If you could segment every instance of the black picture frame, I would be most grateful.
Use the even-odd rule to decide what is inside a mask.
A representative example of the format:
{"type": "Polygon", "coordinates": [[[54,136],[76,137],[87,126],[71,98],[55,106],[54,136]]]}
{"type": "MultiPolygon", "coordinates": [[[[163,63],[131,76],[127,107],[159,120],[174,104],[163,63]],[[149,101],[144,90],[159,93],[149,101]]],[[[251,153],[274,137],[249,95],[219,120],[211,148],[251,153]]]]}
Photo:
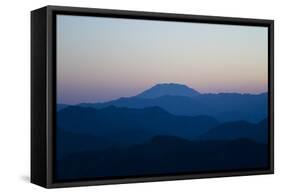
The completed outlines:
{"type": "Polygon", "coordinates": [[[269,20],[206,16],[178,14],[145,12],[87,8],[68,7],[56,6],[47,6],[31,12],[31,182],[38,185],[48,188],[111,184],[130,183],[154,181],[163,181],[202,178],[220,177],[250,175],[267,174],[274,174],[274,68],[274,20],[269,20]],[[120,18],[128,18],[152,20],[178,21],[204,23],[225,24],[256,26],[263,26],[268,27],[268,86],[269,134],[269,159],[270,163],[268,169],[228,172],[207,173],[193,174],[180,174],[165,176],[141,177],[112,179],[65,182],[56,182],[54,178],[54,157],[55,137],[56,107],[56,21],[55,14],[80,15],[109,17],[120,18]]]}

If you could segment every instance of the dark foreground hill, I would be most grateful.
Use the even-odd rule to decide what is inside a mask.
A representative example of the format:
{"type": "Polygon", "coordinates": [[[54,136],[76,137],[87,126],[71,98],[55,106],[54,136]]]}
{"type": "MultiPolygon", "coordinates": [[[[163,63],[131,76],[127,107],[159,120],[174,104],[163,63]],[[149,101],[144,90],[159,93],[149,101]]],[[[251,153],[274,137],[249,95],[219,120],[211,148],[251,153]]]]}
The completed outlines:
{"type": "Polygon", "coordinates": [[[155,136],[149,141],[138,145],[124,146],[115,146],[99,151],[88,151],[72,153],[57,161],[56,177],[60,181],[94,178],[126,176],[139,176],[184,173],[212,172],[255,169],[263,169],[267,167],[268,163],[268,153],[267,145],[257,143],[248,139],[241,139],[229,141],[190,141],[182,138],[170,136],[155,136]]]}

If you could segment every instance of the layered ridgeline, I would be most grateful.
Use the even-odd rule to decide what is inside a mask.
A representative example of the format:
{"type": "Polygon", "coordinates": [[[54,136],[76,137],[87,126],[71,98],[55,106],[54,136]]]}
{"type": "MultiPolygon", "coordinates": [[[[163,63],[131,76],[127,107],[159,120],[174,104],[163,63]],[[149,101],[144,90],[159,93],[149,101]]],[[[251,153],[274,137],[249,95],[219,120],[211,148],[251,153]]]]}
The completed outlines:
{"type": "MultiPolygon", "coordinates": [[[[172,84],[158,84],[147,90],[133,97],[122,97],[118,99],[102,103],[82,103],[78,106],[91,107],[99,109],[111,106],[142,109],[143,108],[157,106],[173,114],[178,115],[194,116],[201,115],[206,115],[211,116],[222,122],[228,121],[245,120],[251,122],[258,122],[267,117],[267,105],[268,107],[267,93],[255,94],[225,93],[216,93],[202,94],[191,88],[184,85],[171,83],[172,84]]],[[[58,108],[67,107],[64,105],[58,105],[58,108]]]]}
{"type": "Polygon", "coordinates": [[[57,174],[58,180],[66,180],[109,176],[144,175],[148,174],[186,172],[227,170],[231,169],[264,168],[268,164],[267,157],[268,128],[267,113],[267,93],[257,94],[222,93],[214,94],[202,94],[192,88],[179,84],[158,84],[133,97],[120,98],[112,101],[101,103],[84,103],[73,106],[62,104],[57,105],[57,118],[56,149],[58,169],[57,174]]]}
{"type": "Polygon", "coordinates": [[[133,143],[143,142],[153,136],[161,134],[181,136],[187,138],[193,138],[206,133],[208,129],[218,126],[219,122],[214,118],[207,116],[180,116],[174,115],[158,107],[151,107],[142,109],[124,108],[119,108],[111,106],[101,109],[90,108],[75,106],[70,106],[58,112],[58,127],[73,133],[78,132],[82,134],[89,134],[106,138],[111,138],[111,141],[118,143],[124,143],[128,142],[133,143]]]}

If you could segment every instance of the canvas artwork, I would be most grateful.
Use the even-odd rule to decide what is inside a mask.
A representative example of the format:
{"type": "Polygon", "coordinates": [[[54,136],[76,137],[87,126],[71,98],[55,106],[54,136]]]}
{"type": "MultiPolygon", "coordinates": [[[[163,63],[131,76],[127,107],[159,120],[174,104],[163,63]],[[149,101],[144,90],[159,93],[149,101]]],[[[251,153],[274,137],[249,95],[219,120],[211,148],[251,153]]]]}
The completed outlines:
{"type": "Polygon", "coordinates": [[[110,178],[137,177],[241,171],[265,169],[269,168],[268,79],[268,27],[257,26],[166,21],[70,15],[56,15],[56,119],[55,142],[55,167],[54,174],[56,181],[95,180],[110,178]]]}

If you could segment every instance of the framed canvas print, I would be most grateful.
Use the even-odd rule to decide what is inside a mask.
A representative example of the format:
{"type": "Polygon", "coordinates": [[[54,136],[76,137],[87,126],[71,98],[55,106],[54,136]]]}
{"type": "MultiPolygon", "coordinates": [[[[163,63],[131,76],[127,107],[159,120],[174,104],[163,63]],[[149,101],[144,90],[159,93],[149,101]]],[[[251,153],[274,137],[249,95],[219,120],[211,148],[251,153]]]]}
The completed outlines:
{"type": "Polygon", "coordinates": [[[268,20],[173,14],[84,8],[48,6],[31,12],[31,182],[46,188],[107,184],[186,179],[244,175],[273,174],[273,20],[268,20]]]}

